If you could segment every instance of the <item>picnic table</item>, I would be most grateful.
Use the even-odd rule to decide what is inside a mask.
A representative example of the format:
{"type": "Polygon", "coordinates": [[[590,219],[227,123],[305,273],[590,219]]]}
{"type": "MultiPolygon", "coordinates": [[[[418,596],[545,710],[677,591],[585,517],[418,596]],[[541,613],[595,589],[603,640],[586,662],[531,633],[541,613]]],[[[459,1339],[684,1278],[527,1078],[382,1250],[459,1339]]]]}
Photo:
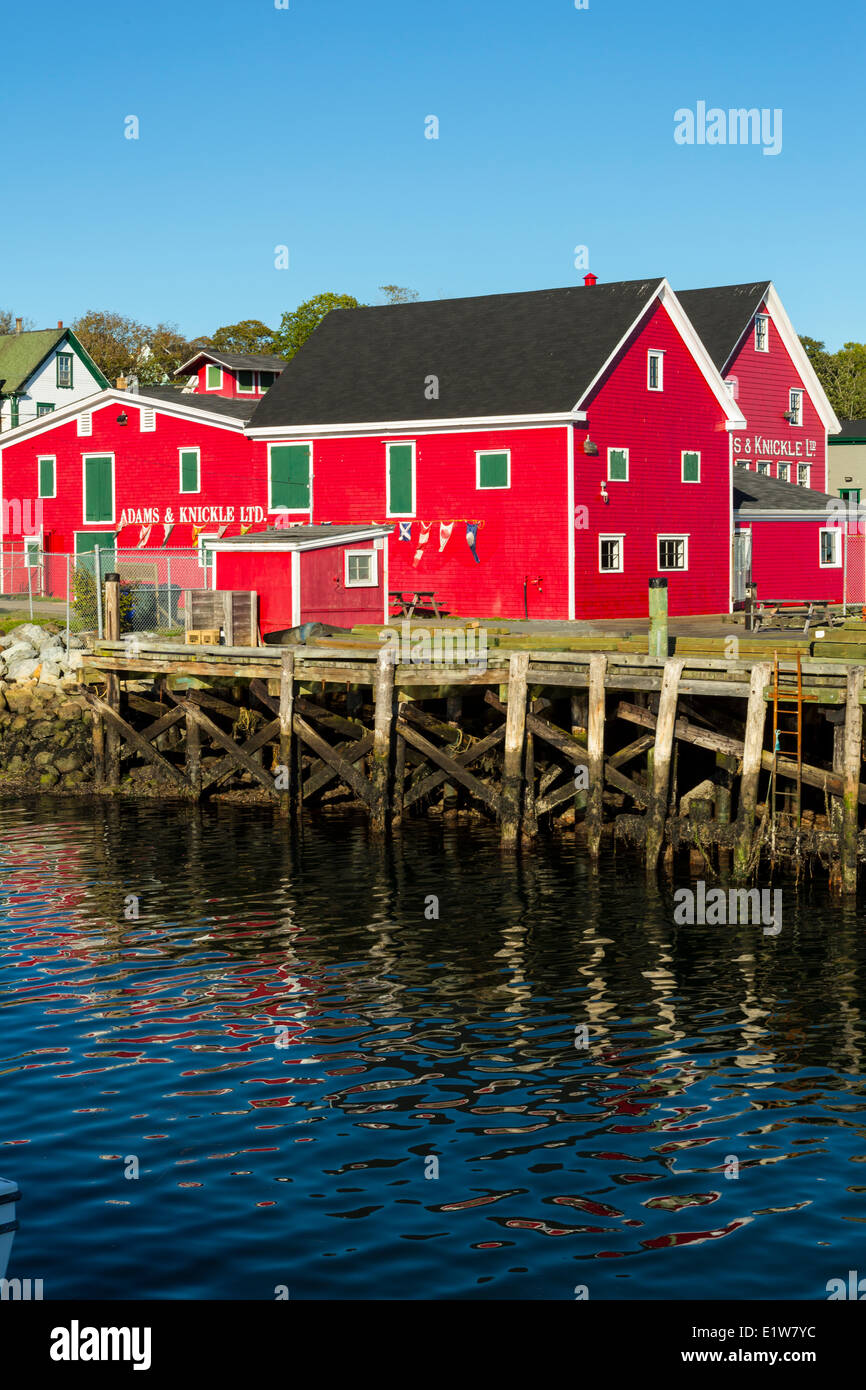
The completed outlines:
{"type": "Polygon", "coordinates": [[[414,590],[409,592],[399,591],[389,591],[389,605],[400,604],[400,612],[397,616],[410,618],[414,615],[416,608],[432,608],[436,617],[442,619],[435,591],[429,590],[414,590]]]}

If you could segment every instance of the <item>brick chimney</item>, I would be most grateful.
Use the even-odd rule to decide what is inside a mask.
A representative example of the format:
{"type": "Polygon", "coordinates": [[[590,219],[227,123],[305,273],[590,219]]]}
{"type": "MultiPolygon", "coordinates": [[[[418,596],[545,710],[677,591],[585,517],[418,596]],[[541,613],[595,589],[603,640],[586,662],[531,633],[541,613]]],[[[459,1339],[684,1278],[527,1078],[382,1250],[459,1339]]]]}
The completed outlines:
{"type": "Polygon", "coordinates": [[[58,320],[57,326],[58,330],[63,330],[64,326],[63,322],[62,320],[58,320]]]}
{"type": "Polygon", "coordinates": [[[22,330],[22,317],[17,317],[15,321],[15,331],[16,335],[21,334],[22,330]]]}
{"type": "Polygon", "coordinates": [[[597,276],[591,272],[587,272],[584,278],[584,286],[594,286],[597,282],[597,276]]]}

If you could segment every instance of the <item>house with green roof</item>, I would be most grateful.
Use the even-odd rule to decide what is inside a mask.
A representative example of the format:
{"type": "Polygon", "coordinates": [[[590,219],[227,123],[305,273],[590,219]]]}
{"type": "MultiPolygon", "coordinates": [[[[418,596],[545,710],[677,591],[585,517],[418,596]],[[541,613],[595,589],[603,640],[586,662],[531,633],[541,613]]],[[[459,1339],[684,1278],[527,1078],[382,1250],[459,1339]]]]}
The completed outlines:
{"type": "Polygon", "coordinates": [[[105,389],[110,383],[70,329],[59,322],[56,329],[22,331],[18,319],[15,332],[0,335],[0,432],[8,431],[51,412],[60,405],[66,405],[105,389]]]}

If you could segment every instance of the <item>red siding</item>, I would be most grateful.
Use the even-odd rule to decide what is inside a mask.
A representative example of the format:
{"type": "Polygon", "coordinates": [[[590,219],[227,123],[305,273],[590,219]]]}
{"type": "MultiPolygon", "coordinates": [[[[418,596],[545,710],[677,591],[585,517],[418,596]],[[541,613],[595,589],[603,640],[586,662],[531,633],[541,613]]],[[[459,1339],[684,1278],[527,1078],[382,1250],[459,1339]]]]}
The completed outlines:
{"type": "MultiPolygon", "coordinates": [[[[301,590],[300,622],[318,621],[337,626],[351,627],[363,623],[382,623],[384,615],[384,597],[383,552],[379,551],[378,582],[376,587],[346,588],[344,582],[344,558],[346,549],[373,549],[373,540],[364,540],[348,546],[331,546],[300,552],[301,590]]],[[[263,634],[293,627],[292,552],[265,549],[217,552],[215,583],[219,589],[256,590],[259,595],[259,624],[263,634]]]]}
{"type": "MultiPolygon", "coordinates": [[[[757,460],[771,460],[771,476],[791,482],[790,464],[805,463],[810,465],[808,487],[823,492],[826,486],[827,436],[806,388],[771,318],[768,325],[768,352],[755,351],[753,321],[724,374],[738,379],[737,403],[747,420],[747,430],[734,436],[734,460],[753,467],[757,460]],[[803,389],[803,425],[793,427],[782,417],[789,408],[789,390],[803,389]]],[[[766,304],[758,312],[767,313],[766,304]]]]}
{"type": "Polygon", "coordinates": [[[626,352],[601,385],[587,409],[588,431],[575,433],[575,504],[588,507],[588,525],[576,531],[576,615],[590,618],[647,616],[648,578],[659,575],[667,578],[671,614],[726,612],[729,608],[730,465],[728,437],[722,410],[664,308],[658,305],[648,321],[636,332],[626,352]],[[661,572],[657,565],[657,537],[661,534],[689,534],[688,572],[661,572]],[[625,538],[623,573],[599,573],[599,535],[623,533],[625,538]],[[629,481],[608,481],[607,448],[629,448],[629,481]],[[664,351],[663,388],[659,393],[647,390],[647,352],[652,349],[664,351]],[[701,452],[701,483],[683,483],[681,454],[685,449],[701,452]],[[582,447],[587,435],[598,447],[598,457],[586,456],[582,447]],[[605,479],[609,502],[601,500],[601,481],[605,479]]]}
{"type": "Polygon", "coordinates": [[[843,601],[844,567],[824,568],[820,567],[820,547],[819,532],[823,521],[754,520],[743,524],[752,528],[752,581],[757,585],[757,597],[760,602],[798,603],[825,600],[839,604],[843,601]]]}

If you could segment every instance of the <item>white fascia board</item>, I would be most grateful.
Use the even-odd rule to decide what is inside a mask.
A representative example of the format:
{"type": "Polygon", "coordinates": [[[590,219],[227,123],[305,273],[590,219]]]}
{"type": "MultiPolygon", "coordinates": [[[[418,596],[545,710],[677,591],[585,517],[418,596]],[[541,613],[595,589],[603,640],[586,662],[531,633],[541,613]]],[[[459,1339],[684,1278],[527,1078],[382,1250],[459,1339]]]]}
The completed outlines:
{"type": "Polygon", "coordinates": [[[329,437],[340,438],[421,433],[442,433],[460,430],[491,430],[518,427],[523,428],[560,426],[564,423],[585,423],[585,412],[575,410],[545,414],[484,417],[459,417],[439,419],[350,423],[335,425],[273,426],[247,427],[246,434],[251,438],[273,440],[299,438],[304,439],[329,437]]]}
{"type": "Polygon", "coordinates": [[[730,430],[745,429],[748,422],[733,398],[702,340],[689,319],[669,282],[664,280],[660,297],[662,303],[689,350],[706,381],[722,408],[726,417],[726,428],[730,430]]]}
{"type": "MultiPolygon", "coordinates": [[[[663,287],[667,282],[663,280],[658,282],[652,294],[643,305],[635,318],[584,391],[576,403],[572,413],[575,418],[583,403],[589,396],[597,384],[603,377],[621,350],[623,343],[627,341],[638,326],[661,293],[663,287]]],[[[581,412],[584,419],[586,412],[581,412]]]]}
{"type": "Polygon", "coordinates": [[[822,423],[830,435],[841,431],[841,425],[818,378],[806,352],[785,310],[775,286],[771,282],[766,298],[767,308],[787,350],[796,367],[822,423]]]}
{"type": "Polygon", "coordinates": [[[753,520],[770,521],[810,521],[821,520],[830,525],[842,525],[841,519],[835,519],[825,510],[806,511],[802,510],[785,511],[781,510],[743,511],[736,509],[735,516],[738,523],[742,524],[753,520]]]}
{"type": "Polygon", "coordinates": [[[127,390],[109,388],[91,396],[85,397],[10,430],[2,432],[0,448],[16,442],[26,437],[48,432],[82,414],[94,413],[113,402],[128,407],[153,408],[158,412],[225,428],[238,433],[244,433],[245,420],[214,414],[205,410],[148,396],[144,393],[131,393],[127,390]]]}

